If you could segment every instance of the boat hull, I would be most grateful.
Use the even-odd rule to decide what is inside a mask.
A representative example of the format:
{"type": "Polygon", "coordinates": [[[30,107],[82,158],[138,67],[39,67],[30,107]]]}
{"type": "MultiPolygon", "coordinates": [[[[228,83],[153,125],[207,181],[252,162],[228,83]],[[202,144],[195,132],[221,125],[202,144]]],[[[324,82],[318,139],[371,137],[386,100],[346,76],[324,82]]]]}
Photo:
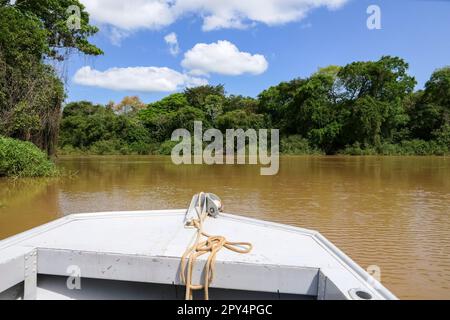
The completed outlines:
{"type": "MultiPolygon", "coordinates": [[[[184,296],[179,292],[183,288],[179,275],[182,255],[195,236],[195,230],[184,226],[185,210],[165,210],[161,211],[117,212],[70,215],[0,242],[0,298],[11,298],[11,292],[20,291],[19,297],[26,299],[55,299],[58,295],[52,294],[50,288],[60,288],[53,291],[61,293],[60,298],[75,299],[140,299],[132,294],[115,296],[119,291],[130,292],[141,285],[147,288],[142,298],[173,299],[184,296]],[[101,290],[100,283],[114,288],[126,284],[130,290],[101,290]],[[151,294],[152,289],[162,285],[169,294],[151,294]],[[97,295],[92,295],[87,288],[93,288],[97,283],[97,295]],[[77,287],[77,280],[82,284],[77,287]]],[[[246,297],[252,298],[265,297],[272,299],[282,298],[311,299],[370,299],[397,299],[394,295],[330,242],[317,232],[285,225],[222,213],[217,219],[210,218],[205,221],[205,230],[208,234],[223,235],[230,241],[248,241],[254,245],[251,254],[241,254],[223,249],[217,256],[214,279],[211,285],[211,299],[246,297]]],[[[201,283],[205,259],[201,257],[194,270],[194,282],[201,283]]]]}

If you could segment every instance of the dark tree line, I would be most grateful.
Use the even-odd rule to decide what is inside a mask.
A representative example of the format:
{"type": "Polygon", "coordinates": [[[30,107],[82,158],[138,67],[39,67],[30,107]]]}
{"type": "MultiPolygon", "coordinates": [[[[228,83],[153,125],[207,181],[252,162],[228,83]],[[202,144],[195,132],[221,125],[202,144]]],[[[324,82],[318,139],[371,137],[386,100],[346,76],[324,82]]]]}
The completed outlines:
{"type": "Polygon", "coordinates": [[[386,56],[377,61],[355,62],[342,67],[334,66],[323,68],[307,78],[283,82],[260,93],[256,98],[228,95],[223,86],[201,86],[170,95],[162,100],[146,105],[134,97],[128,97],[118,104],[110,103],[105,106],[85,102],[71,103],[61,110],[65,95],[63,82],[50,63],[62,63],[73,50],[89,55],[99,55],[103,52],[89,42],[88,38],[97,32],[97,28],[89,24],[89,15],[77,0],[18,0],[12,5],[10,1],[0,0],[0,135],[32,142],[50,154],[54,154],[58,145],[62,153],[109,153],[136,154],[169,153],[173,144],[170,140],[172,131],[178,128],[192,129],[194,119],[203,121],[205,128],[212,127],[220,129],[279,128],[282,136],[281,149],[284,153],[301,154],[307,153],[392,154],[445,154],[449,152],[450,136],[450,68],[446,67],[434,72],[422,91],[414,91],[416,81],[408,72],[408,64],[400,58],[386,56]],[[69,28],[67,7],[75,5],[81,9],[80,29],[69,28]]]}
{"type": "Polygon", "coordinates": [[[181,93],[172,94],[159,101],[145,105],[136,98],[127,98],[117,106],[110,104],[106,107],[85,102],[71,103],[65,107],[61,129],[61,146],[64,152],[111,153],[168,154],[174,143],[170,141],[172,131],[179,128],[193,129],[193,120],[203,121],[203,128],[213,127],[224,131],[231,128],[238,129],[279,128],[282,136],[281,152],[294,154],[317,153],[334,154],[338,153],[359,154],[445,154],[449,152],[450,142],[450,67],[435,71],[423,90],[414,92],[416,81],[408,72],[408,64],[400,58],[386,56],[377,61],[355,62],[343,67],[333,66],[323,68],[308,78],[283,82],[264,91],[255,98],[227,95],[222,85],[190,88],[181,93]],[[116,111],[125,108],[128,112],[116,111]]]}

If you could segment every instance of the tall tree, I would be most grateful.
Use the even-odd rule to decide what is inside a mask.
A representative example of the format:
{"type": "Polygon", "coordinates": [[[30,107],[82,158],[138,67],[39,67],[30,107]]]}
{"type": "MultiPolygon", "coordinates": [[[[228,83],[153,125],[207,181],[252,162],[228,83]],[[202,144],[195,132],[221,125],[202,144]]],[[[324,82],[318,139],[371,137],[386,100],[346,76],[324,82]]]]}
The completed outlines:
{"type": "Polygon", "coordinates": [[[258,98],[259,102],[258,112],[269,115],[269,121],[271,122],[272,126],[280,129],[286,127],[287,113],[288,109],[294,100],[294,99],[299,88],[304,84],[305,80],[301,79],[295,79],[288,82],[283,82],[276,86],[271,87],[259,94],[258,98]]]}
{"type": "Polygon", "coordinates": [[[219,96],[224,97],[225,93],[224,86],[222,85],[213,86],[209,85],[200,86],[191,88],[187,88],[184,92],[185,97],[190,105],[197,108],[203,109],[205,105],[207,97],[211,95],[219,96]]]}
{"type": "Polygon", "coordinates": [[[88,55],[99,55],[103,53],[101,49],[89,42],[88,38],[98,32],[98,28],[89,24],[89,14],[85,11],[85,7],[77,0],[16,0],[14,7],[25,13],[38,18],[42,23],[42,28],[47,32],[47,42],[49,49],[47,56],[63,61],[64,57],[62,50],[67,49],[74,49],[88,55]]]}
{"type": "Polygon", "coordinates": [[[31,141],[52,155],[54,153],[58,135],[61,106],[65,96],[63,85],[53,68],[43,62],[49,59],[64,60],[64,50],[77,50],[86,54],[97,55],[102,53],[100,49],[88,42],[88,37],[96,33],[97,29],[89,24],[89,17],[84,8],[77,0],[18,0],[14,2],[8,1],[0,1],[0,125],[0,134],[31,141]],[[68,22],[74,13],[79,14],[79,27],[72,28],[68,22]],[[70,11],[76,8],[75,13],[70,11]]]}
{"type": "Polygon", "coordinates": [[[445,126],[450,124],[450,67],[446,67],[435,71],[432,75],[430,79],[425,85],[425,89],[418,97],[415,106],[410,110],[411,118],[411,127],[414,135],[418,138],[428,140],[433,139],[435,135],[445,126]]]}

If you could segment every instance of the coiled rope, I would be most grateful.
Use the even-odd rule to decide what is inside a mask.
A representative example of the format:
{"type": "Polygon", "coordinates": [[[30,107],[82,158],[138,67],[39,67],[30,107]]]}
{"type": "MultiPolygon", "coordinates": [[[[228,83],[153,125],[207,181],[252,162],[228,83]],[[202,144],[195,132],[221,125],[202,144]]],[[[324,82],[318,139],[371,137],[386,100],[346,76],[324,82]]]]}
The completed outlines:
{"type": "Polygon", "coordinates": [[[193,300],[193,291],[200,290],[204,290],[204,299],[209,301],[209,286],[214,277],[216,257],[217,254],[223,247],[231,251],[242,254],[250,253],[253,247],[251,243],[245,242],[229,242],[224,236],[211,236],[203,231],[203,224],[208,215],[206,208],[206,206],[202,206],[201,200],[204,194],[205,193],[200,193],[198,197],[198,203],[196,208],[198,215],[198,219],[194,219],[186,225],[197,229],[195,240],[191,246],[190,244],[181,259],[181,264],[180,277],[181,281],[186,287],[185,300],[193,300]],[[198,257],[209,253],[204,269],[204,284],[193,284],[193,270],[198,257]],[[207,239],[202,241],[202,237],[207,239]]]}

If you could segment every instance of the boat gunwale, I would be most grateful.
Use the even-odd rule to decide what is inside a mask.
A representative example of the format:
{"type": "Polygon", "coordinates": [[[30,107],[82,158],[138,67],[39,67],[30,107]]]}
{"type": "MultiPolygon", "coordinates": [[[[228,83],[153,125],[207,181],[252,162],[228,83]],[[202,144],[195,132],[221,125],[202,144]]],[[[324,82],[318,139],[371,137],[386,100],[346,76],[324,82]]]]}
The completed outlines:
{"type": "MultiPolygon", "coordinates": [[[[288,232],[299,233],[310,237],[337,261],[348,271],[359,280],[366,285],[367,289],[376,293],[383,298],[395,300],[399,299],[380,283],[372,277],[361,267],[342,251],[317,231],[293,226],[259,219],[252,218],[226,213],[221,213],[219,217],[237,221],[244,223],[270,228],[274,228],[288,232]]],[[[167,210],[149,210],[127,211],[118,211],[96,212],[71,214],[7,238],[0,241],[0,252],[14,245],[74,221],[97,219],[101,219],[131,217],[144,217],[150,214],[156,216],[180,216],[186,214],[186,209],[171,209],[167,210]]],[[[316,268],[326,276],[326,268],[316,268]]],[[[289,266],[300,268],[313,268],[306,266],[289,266]]],[[[52,248],[42,248],[43,249],[59,250],[52,248]]],[[[109,253],[113,255],[119,253],[109,253]]]]}

